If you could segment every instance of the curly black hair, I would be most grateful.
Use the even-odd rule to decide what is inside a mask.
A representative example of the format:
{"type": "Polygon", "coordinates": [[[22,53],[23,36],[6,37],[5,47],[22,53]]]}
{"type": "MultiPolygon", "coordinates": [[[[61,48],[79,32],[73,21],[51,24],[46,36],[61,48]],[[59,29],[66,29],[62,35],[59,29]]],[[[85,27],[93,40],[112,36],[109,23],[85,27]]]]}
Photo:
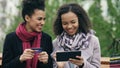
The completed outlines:
{"type": "Polygon", "coordinates": [[[72,12],[76,14],[78,18],[79,23],[79,27],[78,31],[82,32],[86,34],[87,34],[92,27],[90,20],[87,14],[83,8],[78,4],[74,3],[70,3],[72,4],[65,4],[63,5],[58,9],[57,16],[54,22],[53,26],[53,30],[55,34],[55,35],[59,35],[64,31],[62,25],[61,19],[61,15],[69,12],[72,12]]]}
{"type": "Polygon", "coordinates": [[[22,16],[25,22],[25,15],[31,16],[34,12],[35,9],[43,10],[44,12],[45,6],[45,0],[23,0],[22,3],[22,16]]]}

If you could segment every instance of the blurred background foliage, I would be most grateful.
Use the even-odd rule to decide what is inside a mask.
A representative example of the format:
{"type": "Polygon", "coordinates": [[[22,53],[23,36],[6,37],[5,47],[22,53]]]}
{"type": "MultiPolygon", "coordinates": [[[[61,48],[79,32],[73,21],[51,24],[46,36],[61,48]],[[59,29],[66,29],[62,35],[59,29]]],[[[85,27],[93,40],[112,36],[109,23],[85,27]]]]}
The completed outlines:
{"type": "MultiPolygon", "coordinates": [[[[58,8],[59,7],[63,4],[70,3],[77,3],[81,5],[82,6],[83,6],[89,2],[91,1],[93,2],[91,6],[90,4],[88,11],[87,9],[86,11],[88,14],[90,18],[93,25],[93,28],[96,32],[96,36],[98,36],[100,41],[101,49],[101,55],[104,56],[110,56],[110,55],[113,51],[113,49],[111,47],[112,43],[115,38],[120,38],[120,29],[119,31],[120,27],[120,0],[105,0],[107,3],[107,7],[109,7],[105,9],[107,9],[106,17],[102,16],[102,12],[103,12],[101,9],[101,1],[103,0],[46,0],[46,23],[43,28],[43,31],[47,33],[52,36],[52,39],[56,38],[55,37],[53,30],[53,23],[56,16],[56,15],[58,8]]],[[[23,21],[21,17],[21,10],[21,6],[15,6],[19,8],[17,9],[20,10],[19,14],[17,15],[19,16],[14,17],[14,21],[12,22],[14,22],[11,26],[7,32],[6,30],[6,34],[10,32],[15,31],[15,30],[19,23],[23,21]]],[[[104,5],[103,3],[102,5],[104,5]]]]}

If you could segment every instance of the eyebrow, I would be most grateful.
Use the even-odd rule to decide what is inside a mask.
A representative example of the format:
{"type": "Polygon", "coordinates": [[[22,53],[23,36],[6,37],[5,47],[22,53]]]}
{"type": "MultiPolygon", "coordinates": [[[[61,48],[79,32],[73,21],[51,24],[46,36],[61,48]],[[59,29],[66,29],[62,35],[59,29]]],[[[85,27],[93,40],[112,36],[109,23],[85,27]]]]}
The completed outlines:
{"type": "Polygon", "coordinates": [[[39,16],[36,18],[45,18],[47,17],[43,17],[39,16]]]}

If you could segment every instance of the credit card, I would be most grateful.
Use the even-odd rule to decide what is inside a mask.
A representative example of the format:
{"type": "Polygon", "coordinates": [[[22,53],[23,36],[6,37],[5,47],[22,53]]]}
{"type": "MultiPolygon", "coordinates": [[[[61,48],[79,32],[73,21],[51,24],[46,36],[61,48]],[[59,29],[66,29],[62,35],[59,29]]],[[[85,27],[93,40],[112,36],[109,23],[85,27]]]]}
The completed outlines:
{"type": "Polygon", "coordinates": [[[34,53],[38,53],[42,52],[42,48],[30,48],[36,52],[34,53]]]}

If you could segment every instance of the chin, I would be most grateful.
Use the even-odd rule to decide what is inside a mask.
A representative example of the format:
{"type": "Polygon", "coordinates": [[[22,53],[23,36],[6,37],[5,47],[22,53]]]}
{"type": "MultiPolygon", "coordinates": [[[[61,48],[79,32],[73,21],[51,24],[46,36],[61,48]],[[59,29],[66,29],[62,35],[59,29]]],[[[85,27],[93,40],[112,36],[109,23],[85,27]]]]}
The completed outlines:
{"type": "Polygon", "coordinates": [[[34,31],[39,32],[43,31],[41,30],[43,29],[37,29],[34,31]]]}
{"type": "Polygon", "coordinates": [[[76,33],[67,33],[72,36],[73,35],[76,33]]]}
{"type": "Polygon", "coordinates": [[[37,33],[41,32],[41,30],[37,30],[34,32],[39,32],[37,33]]]}
{"type": "Polygon", "coordinates": [[[36,32],[40,32],[42,31],[38,31],[36,32]]]}

